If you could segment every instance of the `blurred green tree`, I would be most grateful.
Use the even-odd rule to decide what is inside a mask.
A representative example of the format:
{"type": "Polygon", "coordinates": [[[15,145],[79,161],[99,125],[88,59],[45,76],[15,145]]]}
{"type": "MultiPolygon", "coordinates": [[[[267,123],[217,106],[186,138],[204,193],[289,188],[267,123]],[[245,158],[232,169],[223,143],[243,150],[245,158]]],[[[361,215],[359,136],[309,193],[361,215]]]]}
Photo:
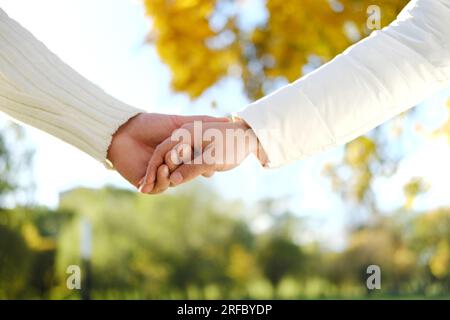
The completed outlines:
{"type": "Polygon", "coordinates": [[[302,260],[302,255],[299,246],[287,239],[279,236],[275,236],[268,239],[261,247],[259,251],[258,258],[263,274],[271,282],[273,293],[273,297],[276,298],[278,286],[281,280],[287,276],[291,275],[295,275],[299,273],[302,260]]]}
{"type": "Polygon", "coordinates": [[[25,241],[18,232],[0,224],[0,299],[15,298],[20,297],[24,289],[30,265],[29,261],[30,257],[30,253],[25,241]]]}
{"type": "Polygon", "coordinates": [[[26,194],[25,200],[29,200],[32,198],[33,186],[33,182],[30,178],[32,174],[32,160],[34,152],[31,146],[27,143],[24,128],[14,123],[3,121],[0,130],[0,207],[5,205],[9,200],[9,205],[15,204],[17,196],[26,194]]]}
{"type": "Polygon", "coordinates": [[[42,208],[18,207],[13,209],[0,209],[0,297],[7,298],[30,298],[35,297],[48,298],[55,283],[55,270],[54,266],[56,251],[56,242],[61,227],[70,216],[66,213],[42,208]]]}
{"type": "Polygon", "coordinates": [[[32,187],[30,175],[31,173],[31,161],[33,153],[31,148],[26,143],[23,129],[15,124],[3,121],[0,130],[0,298],[17,297],[21,297],[24,292],[24,288],[28,285],[29,273],[31,272],[33,256],[33,251],[28,245],[21,230],[22,224],[22,214],[6,208],[15,205],[19,196],[26,192],[28,188],[32,187]]]}
{"type": "Polygon", "coordinates": [[[418,216],[414,221],[412,231],[409,236],[409,241],[413,249],[417,252],[419,265],[421,272],[418,277],[418,290],[423,294],[431,293],[427,290],[433,290],[437,292],[450,293],[450,210],[446,208],[434,210],[418,216]]]}

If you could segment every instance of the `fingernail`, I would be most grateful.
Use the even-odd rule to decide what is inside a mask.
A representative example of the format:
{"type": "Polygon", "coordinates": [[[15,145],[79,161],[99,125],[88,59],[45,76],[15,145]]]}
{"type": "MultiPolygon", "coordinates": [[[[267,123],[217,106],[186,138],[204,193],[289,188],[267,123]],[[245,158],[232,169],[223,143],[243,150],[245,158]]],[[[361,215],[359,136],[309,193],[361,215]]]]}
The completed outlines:
{"type": "Polygon", "coordinates": [[[182,173],[176,172],[170,176],[170,181],[174,184],[180,184],[183,180],[183,178],[181,174],[182,173]]]}
{"type": "Polygon", "coordinates": [[[181,164],[181,160],[179,156],[177,151],[176,150],[172,150],[171,153],[170,158],[171,156],[171,160],[173,164],[177,165],[181,164]]]}
{"type": "Polygon", "coordinates": [[[142,186],[139,189],[140,192],[145,194],[151,192],[153,189],[153,184],[146,184],[142,186]]]}
{"type": "Polygon", "coordinates": [[[170,176],[169,175],[169,170],[167,166],[164,166],[163,169],[163,175],[166,177],[170,176]]]}

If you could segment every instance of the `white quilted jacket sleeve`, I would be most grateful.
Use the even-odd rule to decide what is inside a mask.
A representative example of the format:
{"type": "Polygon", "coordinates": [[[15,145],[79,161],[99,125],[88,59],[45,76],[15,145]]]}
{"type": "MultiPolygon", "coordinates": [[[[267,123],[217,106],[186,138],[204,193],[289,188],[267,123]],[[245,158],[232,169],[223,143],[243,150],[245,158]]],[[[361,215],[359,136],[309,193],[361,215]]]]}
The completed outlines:
{"type": "Polygon", "coordinates": [[[237,114],[253,128],[269,158],[268,167],[276,167],[305,157],[314,155],[338,145],[344,144],[374,128],[398,114],[418,104],[428,96],[449,85],[450,75],[450,0],[412,0],[393,23],[383,30],[374,32],[367,38],[352,46],[333,60],[310,74],[262,99],[251,104],[237,114]]]}

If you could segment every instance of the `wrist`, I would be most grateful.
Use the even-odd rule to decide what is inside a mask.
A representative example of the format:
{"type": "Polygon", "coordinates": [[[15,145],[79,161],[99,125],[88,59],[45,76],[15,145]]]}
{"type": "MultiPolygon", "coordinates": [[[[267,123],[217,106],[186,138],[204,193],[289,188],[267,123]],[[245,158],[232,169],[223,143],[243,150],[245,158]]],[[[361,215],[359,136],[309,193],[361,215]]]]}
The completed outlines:
{"type": "Polygon", "coordinates": [[[255,155],[262,166],[266,166],[267,165],[269,161],[266,153],[259,140],[258,138],[257,148],[257,152],[255,155]]]}
{"type": "Polygon", "coordinates": [[[112,168],[116,168],[118,159],[119,159],[124,147],[126,148],[127,139],[130,131],[134,125],[143,115],[143,113],[139,113],[122,124],[112,136],[111,142],[109,147],[107,151],[107,161],[112,168]]]}
{"type": "Polygon", "coordinates": [[[250,132],[251,142],[249,142],[250,145],[249,152],[254,154],[258,160],[263,166],[267,165],[268,161],[268,158],[258,138],[252,128],[242,119],[238,117],[232,116],[232,121],[239,127],[237,128],[243,129],[250,132]]]}

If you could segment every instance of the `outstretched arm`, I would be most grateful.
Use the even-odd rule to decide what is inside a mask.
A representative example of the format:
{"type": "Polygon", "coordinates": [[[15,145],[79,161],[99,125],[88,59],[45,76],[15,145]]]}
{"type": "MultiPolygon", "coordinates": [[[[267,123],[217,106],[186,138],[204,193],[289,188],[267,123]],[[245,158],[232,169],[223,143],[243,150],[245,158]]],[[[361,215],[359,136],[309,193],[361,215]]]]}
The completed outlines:
{"type": "MultiPolygon", "coordinates": [[[[448,85],[450,78],[450,0],[412,0],[392,24],[380,31],[373,32],[369,37],[350,47],[343,53],[317,70],[264,98],[249,105],[238,114],[254,131],[267,156],[267,167],[275,167],[325,151],[338,145],[346,143],[421,102],[427,97],[448,85]]],[[[183,165],[177,169],[175,167],[172,176],[182,172],[190,178],[202,173],[206,166],[194,165],[183,165]]],[[[147,182],[152,184],[157,165],[161,160],[161,155],[156,155],[150,162],[147,172],[147,182]]]]}
{"type": "Polygon", "coordinates": [[[325,151],[335,146],[344,144],[365,133],[402,112],[416,105],[432,94],[449,85],[450,75],[450,0],[412,0],[393,23],[383,30],[374,32],[367,38],[349,48],[343,53],[317,70],[270,95],[252,104],[238,113],[254,130],[266,152],[269,160],[268,166],[275,167],[325,151]]]}

